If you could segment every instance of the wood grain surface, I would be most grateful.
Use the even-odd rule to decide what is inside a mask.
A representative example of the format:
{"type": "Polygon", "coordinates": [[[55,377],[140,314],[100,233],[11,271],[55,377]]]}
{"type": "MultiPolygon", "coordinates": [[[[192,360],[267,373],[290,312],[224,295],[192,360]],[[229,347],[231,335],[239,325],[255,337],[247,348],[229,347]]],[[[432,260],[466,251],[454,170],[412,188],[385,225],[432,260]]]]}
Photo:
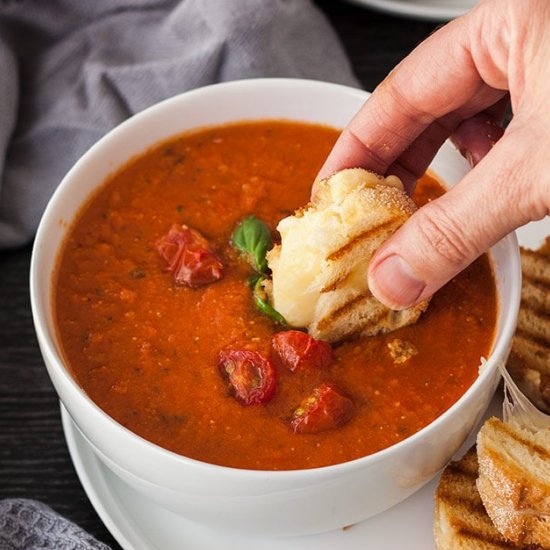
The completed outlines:
{"type": "MultiPolygon", "coordinates": [[[[19,497],[39,499],[78,524],[115,549],[120,548],[95,513],[84,492],[75,473],[66,446],[61,426],[58,401],[42,361],[33,328],[29,299],[28,278],[31,250],[29,246],[18,250],[0,252],[0,497],[19,497]]],[[[332,22],[343,42],[359,79],[367,90],[372,90],[397,63],[419,42],[436,28],[436,23],[414,21],[383,14],[336,0],[318,0],[318,4],[332,22]]]]}

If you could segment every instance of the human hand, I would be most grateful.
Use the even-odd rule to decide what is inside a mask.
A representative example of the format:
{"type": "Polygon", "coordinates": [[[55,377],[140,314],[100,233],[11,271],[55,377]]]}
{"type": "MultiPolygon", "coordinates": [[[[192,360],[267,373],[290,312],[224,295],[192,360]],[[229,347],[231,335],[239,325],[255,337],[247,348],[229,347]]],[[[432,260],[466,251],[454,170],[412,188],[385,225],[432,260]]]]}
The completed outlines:
{"type": "Polygon", "coordinates": [[[394,310],[408,307],[430,296],[477,257],[509,232],[530,221],[543,218],[550,210],[550,136],[550,2],[546,0],[485,0],[470,12],[435,32],[398,65],[378,87],[341,135],[319,174],[319,179],[347,167],[365,167],[381,174],[395,174],[403,180],[408,191],[412,192],[416,180],[425,170],[442,144],[449,136],[474,167],[451,191],[421,208],[374,255],[369,267],[369,287],[376,297],[394,310]],[[509,96],[514,115],[505,132],[499,124],[509,96]]]}

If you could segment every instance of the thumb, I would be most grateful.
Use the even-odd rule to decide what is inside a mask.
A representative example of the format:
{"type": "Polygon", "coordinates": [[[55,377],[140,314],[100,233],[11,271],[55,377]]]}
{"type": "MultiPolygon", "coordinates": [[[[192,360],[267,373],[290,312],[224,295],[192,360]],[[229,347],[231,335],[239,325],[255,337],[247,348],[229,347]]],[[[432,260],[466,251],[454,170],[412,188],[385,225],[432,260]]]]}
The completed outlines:
{"type": "Polygon", "coordinates": [[[504,136],[475,168],[466,175],[460,183],[446,194],[421,208],[389,239],[378,249],[369,266],[369,288],[378,299],[393,309],[404,309],[429,297],[506,234],[531,220],[541,218],[547,213],[548,199],[543,190],[550,185],[549,177],[543,172],[544,163],[536,160],[532,152],[538,150],[533,140],[510,127],[504,136]]]}

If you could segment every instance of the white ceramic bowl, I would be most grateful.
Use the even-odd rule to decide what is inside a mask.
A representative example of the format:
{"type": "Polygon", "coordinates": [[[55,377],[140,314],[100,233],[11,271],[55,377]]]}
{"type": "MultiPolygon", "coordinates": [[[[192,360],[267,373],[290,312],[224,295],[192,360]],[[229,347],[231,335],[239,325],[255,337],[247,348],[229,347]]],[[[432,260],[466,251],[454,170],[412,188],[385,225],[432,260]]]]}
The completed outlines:
{"type": "MultiPolygon", "coordinates": [[[[243,470],[207,464],[169,452],[130,432],[97,407],[73,379],[63,363],[56,340],[52,315],[52,275],[58,253],[68,228],[79,208],[112,171],[155,143],[192,128],[246,119],[280,118],[316,122],[342,128],[369,96],[366,92],[332,84],[310,81],[283,79],[260,79],[220,84],[189,92],[160,103],[133,117],[113,130],[90,149],[67,174],[49,203],[37,233],[31,267],[31,300],[35,325],[41,350],[52,381],[63,403],[101,461],[131,486],[152,500],[188,518],[233,529],[283,535],[306,534],[331,530],[363,520],[400,502],[432,478],[457,450],[478,422],[489,403],[498,381],[497,362],[505,360],[508,353],[519,307],[520,267],[516,236],[509,236],[491,250],[497,276],[499,307],[497,336],[491,356],[474,384],[458,402],[429,426],[405,440],[376,454],[345,463],[317,469],[275,472],[243,470]]],[[[449,185],[456,184],[468,169],[468,165],[449,144],[445,144],[431,167],[449,185]]]]}

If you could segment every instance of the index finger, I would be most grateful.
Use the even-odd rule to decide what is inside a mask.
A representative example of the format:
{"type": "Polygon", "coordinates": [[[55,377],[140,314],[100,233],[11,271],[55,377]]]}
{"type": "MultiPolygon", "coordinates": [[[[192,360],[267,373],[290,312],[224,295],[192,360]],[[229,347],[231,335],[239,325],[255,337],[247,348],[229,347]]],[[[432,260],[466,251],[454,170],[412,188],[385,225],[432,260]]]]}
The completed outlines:
{"type": "Polygon", "coordinates": [[[389,166],[435,121],[455,111],[462,118],[467,118],[491,105],[502,95],[502,91],[492,87],[485,83],[476,64],[475,51],[484,47],[476,43],[483,24],[483,11],[481,6],[465,16],[446,25],[423,42],[391,72],[385,80],[381,83],[342,133],[319,173],[320,179],[346,167],[364,167],[384,175],[389,166]]]}

